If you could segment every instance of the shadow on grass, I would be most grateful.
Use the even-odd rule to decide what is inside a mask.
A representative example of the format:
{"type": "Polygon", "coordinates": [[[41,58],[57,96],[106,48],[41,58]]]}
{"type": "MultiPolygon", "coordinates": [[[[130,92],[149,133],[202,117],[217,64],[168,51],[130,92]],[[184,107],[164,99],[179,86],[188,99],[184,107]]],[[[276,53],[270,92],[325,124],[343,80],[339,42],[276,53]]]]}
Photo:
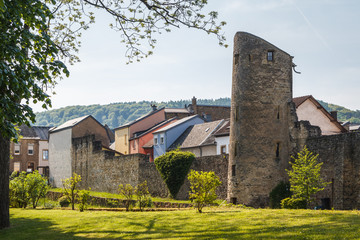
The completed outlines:
{"type": "MultiPolygon", "coordinates": [[[[351,215],[343,213],[331,213],[320,216],[312,214],[301,214],[297,216],[296,212],[289,214],[290,223],[286,223],[286,215],[281,218],[268,216],[264,217],[254,215],[248,219],[237,219],[230,221],[222,219],[218,221],[216,219],[216,212],[201,215],[187,219],[185,215],[177,216],[171,220],[160,214],[155,216],[145,214],[140,220],[137,215],[121,214],[118,218],[110,217],[103,217],[93,222],[88,223],[93,227],[85,227],[73,225],[68,228],[60,227],[61,223],[57,223],[54,221],[37,218],[32,219],[17,217],[11,214],[11,228],[0,231],[0,240],[33,239],[44,239],[48,240],[63,239],[189,239],[193,240],[204,239],[345,239],[357,239],[360,234],[359,226],[360,222],[360,215],[351,215]],[[214,222],[198,219],[205,217],[205,215],[214,215],[214,222]],[[301,221],[291,225],[291,221],[296,221],[297,217],[301,217],[301,221]],[[306,221],[311,219],[311,223],[306,221]],[[119,221],[114,223],[115,219],[119,221]]],[[[86,225],[86,222],[78,225],[86,225]]],[[[220,215],[225,215],[222,211],[220,215]]]]}

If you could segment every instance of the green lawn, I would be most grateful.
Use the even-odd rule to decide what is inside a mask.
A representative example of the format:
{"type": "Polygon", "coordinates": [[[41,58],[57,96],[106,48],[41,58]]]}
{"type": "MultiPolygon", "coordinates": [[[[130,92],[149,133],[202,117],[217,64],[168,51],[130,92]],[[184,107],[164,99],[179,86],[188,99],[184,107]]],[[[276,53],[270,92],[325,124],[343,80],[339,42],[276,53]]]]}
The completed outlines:
{"type": "Polygon", "coordinates": [[[199,214],[192,210],[165,212],[97,212],[91,211],[83,212],[67,210],[48,210],[10,209],[12,228],[0,230],[0,240],[9,239],[13,240],[20,239],[44,239],[48,240],[63,239],[195,239],[316,239],[360,239],[360,211],[330,211],[296,210],[245,209],[228,208],[205,209],[205,213],[199,214]]]}

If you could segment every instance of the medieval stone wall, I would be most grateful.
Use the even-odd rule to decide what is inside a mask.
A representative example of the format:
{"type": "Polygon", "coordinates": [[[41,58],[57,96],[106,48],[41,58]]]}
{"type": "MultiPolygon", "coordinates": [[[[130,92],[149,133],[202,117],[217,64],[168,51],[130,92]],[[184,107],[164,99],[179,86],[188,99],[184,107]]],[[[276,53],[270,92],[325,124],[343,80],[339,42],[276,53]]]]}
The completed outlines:
{"type": "MultiPolygon", "coordinates": [[[[72,166],[75,173],[81,175],[82,179],[80,184],[80,188],[90,188],[95,191],[100,191],[113,193],[117,193],[118,185],[121,184],[125,185],[130,184],[134,186],[146,180],[151,196],[157,196],[164,197],[168,196],[168,191],[153,162],[149,162],[148,156],[141,154],[136,154],[120,156],[115,156],[114,153],[102,150],[101,142],[95,141],[94,136],[87,136],[81,138],[73,139],[72,148],[72,166]]],[[[227,179],[228,159],[227,155],[216,155],[197,158],[193,163],[191,168],[200,171],[214,171],[216,175],[220,178],[222,184],[217,191],[219,198],[225,199],[227,191],[227,179]]],[[[188,199],[189,183],[186,179],[184,184],[181,188],[177,198],[180,199],[188,199]]]]}
{"type": "Polygon", "coordinates": [[[319,158],[320,162],[323,162],[321,175],[327,182],[331,182],[324,191],[320,192],[316,195],[316,203],[319,204],[322,198],[330,198],[331,206],[335,209],[360,209],[360,133],[346,133],[329,136],[323,136],[308,138],[306,141],[307,148],[314,153],[319,154],[319,158]]]}

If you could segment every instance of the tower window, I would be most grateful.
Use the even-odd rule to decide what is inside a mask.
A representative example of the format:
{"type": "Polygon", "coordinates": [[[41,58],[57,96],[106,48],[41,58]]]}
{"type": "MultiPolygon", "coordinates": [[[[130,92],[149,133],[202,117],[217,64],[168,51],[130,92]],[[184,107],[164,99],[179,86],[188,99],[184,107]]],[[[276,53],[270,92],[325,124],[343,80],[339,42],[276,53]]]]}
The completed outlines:
{"type": "Polygon", "coordinates": [[[280,106],[278,106],[277,109],[277,119],[280,119],[280,106]]]}
{"type": "Polygon", "coordinates": [[[276,152],[276,158],[279,158],[280,152],[280,143],[277,143],[276,152]]]}
{"type": "Polygon", "coordinates": [[[236,165],[232,165],[232,176],[236,176],[236,165]]]}
{"type": "Polygon", "coordinates": [[[234,57],[234,61],[236,66],[239,62],[239,54],[235,54],[234,57]]]}
{"type": "Polygon", "coordinates": [[[267,60],[270,61],[274,61],[274,51],[268,51],[267,54],[267,60]]]}

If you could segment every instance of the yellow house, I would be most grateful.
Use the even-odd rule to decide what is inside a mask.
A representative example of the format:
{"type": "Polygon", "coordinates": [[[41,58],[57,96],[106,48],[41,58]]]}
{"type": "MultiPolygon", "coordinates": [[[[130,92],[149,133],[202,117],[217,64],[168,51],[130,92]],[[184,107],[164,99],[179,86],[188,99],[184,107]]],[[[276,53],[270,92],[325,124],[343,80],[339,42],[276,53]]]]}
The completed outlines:
{"type": "Polygon", "coordinates": [[[158,109],[154,108],[153,111],[129,123],[123,125],[115,129],[115,151],[119,152],[123,154],[130,154],[129,138],[130,139],[136,136],[136,134],[140,134],[145,131],[151,128],[157,124],[165,120],[165,108],[158,109]]]}

